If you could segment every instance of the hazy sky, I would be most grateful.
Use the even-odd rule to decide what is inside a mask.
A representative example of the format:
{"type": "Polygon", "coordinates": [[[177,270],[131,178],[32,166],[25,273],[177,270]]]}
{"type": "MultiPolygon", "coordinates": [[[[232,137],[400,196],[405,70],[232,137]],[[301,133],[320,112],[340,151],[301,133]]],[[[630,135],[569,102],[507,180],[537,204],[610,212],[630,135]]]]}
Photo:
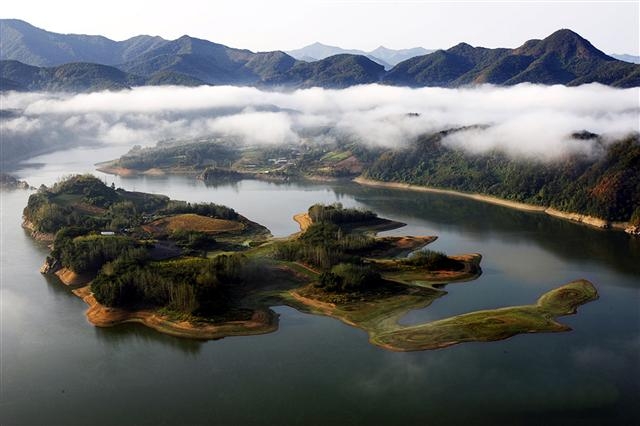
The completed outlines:
{"type": "Polygon", "coordinates": [[[101,2],[70,0],[41,1],[20,0],[4,2],[0,13],[3,18],[19,18],[53,32],[99,34],[118,40],[141,34],[159,35],[171,39],[187,34],[232,46],[258,50],[290,50],[318,41],[347,48],[370,50],[380,45],[392,48],[420,46],[427,48],[448,48],[462,40],[477,46],[496,47],[515,47],[532,38],[542,38],[560,28],[570,28],[591,41],[595,46],[608,53],[640,54],[640,0],[614,1],[433,1],[408,0],[404,1],[254,0],[154,0],[150,1],[112,0],[101,2]]]}

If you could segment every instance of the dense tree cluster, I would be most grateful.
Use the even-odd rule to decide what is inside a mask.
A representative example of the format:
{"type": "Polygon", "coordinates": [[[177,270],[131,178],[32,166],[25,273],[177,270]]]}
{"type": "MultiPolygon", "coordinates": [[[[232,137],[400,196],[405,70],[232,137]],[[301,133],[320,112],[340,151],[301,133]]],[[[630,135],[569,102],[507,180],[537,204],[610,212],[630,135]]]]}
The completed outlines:
{"type": "Polygon", "coordinates": [[[216,245],[216,239],[210,234],[199,231],[179,229],[174,231],[169,235],[169,239],[175,242],[178,246],[190,251],[194,251],[210,249],[216,245]]]}
{"type": "Polygon", "coordinates": [[[294,261],[301,261],[322,269],[328,269],[340,262],[359,262],[358,252],[374,245],[375,239],[364,234],[347,232],[333,223],[327,222],[316,222],[311,225],[300,238],[290,241],[277,243],[274,254],[277,258],[294,261]]]}
{"type": "Polygon", "coordinates": [[[377,214],[371,211],[358,209],[344,209],[341,203],[336,203],[329,205],[315,204],[308,209],[309,216],[314,223],[325,222],[329,222],[338,225],[357,222],[364,222],[373,220],[377,218],[377,214]]]}
{"type": "Polygon", "coordinates": [[[64,227],[71,226],[79,226],[90,229],[97,229],[105,227],[108,222],[107,218],[90,215],[69,205],[52,202],[55,194],[42,189],[29,197],[28,203],[23,212],[24,217],[32,223],[37,231],[48,233],[55,233],[64,227]]]}
{"type": "Polygon", "coordinates": [[[97,178],[88,174],[86,175],[76,175],[60,181],[53,185],[51,192],[55,194],[78,195],[82,197],[82,201],[93,206],[106,208],[119,199],[118,195],[114,188],[109,187],[97,178]]]}
{"type": "Polygon", "coordinates": [[[422,250],[414,253],[409,257],[402,260],[404,264],[423,268],[427,270],[459,270],[465,267],[463,263],[447,256],[443,253],[437,251],[427,250],[422,250]]]}
{"type": "Polygon", "coordinates": [[[182,201],[170,201],[166,207],[161,210],[161,213],[167,215],[188,214],[190,213],[214,218],[230,220],[238,220],[241,216],[234,210],[226,206],[213,203],[190,203],[182,201]]]}
{"type": "MultiPolygon", "coordinates": [[[[30,198],[23,215],[41,231],[55,233],[54,247],[49,260],[75,272],[96,276],[90,286],[97,300],[108,307],[149,307],[164,308],[181,313],[203,315],[220,313],[226,309],[234,287],[243,283],[252,272],[255,265],[239,254],[219,255],[211,259],[184,256],[171,260],[156,261],[153,257],[158,245],[155,241],[143,239],[148,237],[140,225],[153,220],[158,216],[189,213],[230,220],[246,220],[232,209],[211,203],[195,204],[170,201],[167,197],[121,190],[109,187],[93,176],[70,176],[50,188],[43,187],[30,198]],[[109,229],[116,232],[102,232],[109,229]]],[[[175,230],[167,237],[179,247],[193,251],[208,248],[217,243],[213,237],[203,232],[186,230],[175,230]]],[[[163,246],[172,246],[165,241],[163,246]]]]}
{"type": "MultiPolygon", "coordinates": [[[[71,232],[66,232],[62,236],[60,231],[56,237],[55,246],[52,256],[54,256],[61,261],[62,266],[69,268],[78,273],[95,273],[106,263],[114,260],[139,246],[134,240],[128,237],[122,236],[84,235],[71,238],[67,237],[71,232]]],[[[143,248],[142,252],[147,252],[143,248]]]]}
{"type": "Polygon", "coordinates": [[[442,141],[447,132],[421,137],[406,150],[388,150],[367,168],[366,175],[371,178],[386,181],[394,181],[491,195],[510,200],[552,207],[565,211],[582,213],[614,221],[628,221],[640,202],[640,142],[638,134],[610,144],[597,141],[604,154],[599,156],[580,154],[569,155],[555,161],[513,159],[499,150],[483,154],[471,154],[445,146],[442,141]]]}
{"type": "Polygon", "coordinates": [[[23,211],[24,217],[34,225],[37,231],[51,233],[55,233],[65,227],[74,226],[96,231],[103,230],[120,231],[127,228],[139,225],[142,221],[143,214],[155,211],[167,205],[169,199],[165,196],[118,190],[108,186],[98,179],[90,175],[77,175],[65,178],[50,188],[43,186],[35,193],[30,196],[27,205],[23,211]]]}
{"type": "Polygon", "coordinates": [[[379,273],[369,265],[348,263],[339,263],[333,267],[328,271],[322,272],[315,286],[331,292],[355,292],[373,288],[381,282],[381,277],[379,273]]]}
{"type": "MultiPolygon", "coordinates": [[[[356,293],[375,289],[384,281],[374,265],[361,256],[382,244],[372,236],[357,231],[357,227],[349,226],[361,222],[369,222],[377,217],[376,213],[354,209],[345,209],[340,203],[330,205],[317,204],[310,207],[308,211],[313,223],[297,239],[274,244],[274,254],[276,258],[292,261],[298,261],[319,269],[320,275],[315,287],[334,293],[356,293]]],[[[464,264],[439,252],[424,250],[415,253],[408,258],[397,261],[401,264],[410,267],[417,267],[427,270],[461,270],[464,264]]]]}
{"type": "Polygon", "coordinates": [[[143,256],[135,252],[127,253],[111,262],[104,265],[92,283],[92,290],[97,300],[106,306],[123,307],[143,306],[164,307],[183,313],[203,315],[222,312],[227,308],[233,287],[242,283],[250,266],[244,255],[221,255],[212,259],[198,258],[184,258],[171,261],[155,262],[147,262],[143,256]]]}

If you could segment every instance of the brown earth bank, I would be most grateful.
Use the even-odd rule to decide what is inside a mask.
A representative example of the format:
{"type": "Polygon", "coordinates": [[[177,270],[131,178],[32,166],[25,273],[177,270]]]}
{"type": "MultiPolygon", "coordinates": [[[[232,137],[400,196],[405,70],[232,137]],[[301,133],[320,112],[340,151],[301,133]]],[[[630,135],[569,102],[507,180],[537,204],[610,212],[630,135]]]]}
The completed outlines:
{"type": "Polygon", "coordinates": [[[242,336],[264,334],[276,331],[278,327],[278,314],[269,309],[256,310],[250,320],[232,321],[216,324],[195,321],[175,320],[154,310],[129,310],[118,308],[111,308],[100,304],[93,295],[89,285],[72,291],[74,294],[82,299],[90,307],[86,312],[86,316],[89,322],[98,327],[110,327],[126,323],[139,323],[163,333],[178,337],[208,340],[213,339],[219,339],[230,336],[242,336]]]}
{"type": "Polygon", "coordinates": [[[358,177],[352,180],[359,184],[367,186],[401,189],[444,194],[459,196],[506,207],[524,211],[545,213],[551,216],[603,229],[611,229],[624,231],[630,228],[629,222],[611,222],[604,219],[578,213],[564,212],[550,207],[540,206],[507,200],[492,196],[475,193],[469,193],[452,190],[448,190],[424,186],[408,184],[396,182],[386,182],[369,179],[362,177],[358,177]]]}
{"type": "Polygon", "coordinates": [[[31,237],[38,241],[49,243],[53,243],[54,239],[55,239],[55,235],[51,233],[46,233],[40,232],[35,230],[35,225],[31,222],[25,219],[24,218],[22,225],[23,228],[31,232],[31,237]]]}
{"type": "Polygon", "coordinates": [[[300,213],[293,216],[293,220],[298,223],[302,232],[306,231],[308,227],[312,224],[312,221],[308,213],[300,213]]]}
{"type": "Polygon", "coordinates": [[[75,272],[70,269],[62,267],[54,273],[60,280],[64,284],[68,286],[76,286],[87,285],[92,279],[91,275],[87,274],[79,274],[75,272]]]}
{"type": "Polygon", "coordinates": [[[96,167],[96,170],[104,173],[116,175],[122,177],[127,177],[134,176],[138,174],[138,172],[132,169],[105,165],[103,166],[96,167]]]}

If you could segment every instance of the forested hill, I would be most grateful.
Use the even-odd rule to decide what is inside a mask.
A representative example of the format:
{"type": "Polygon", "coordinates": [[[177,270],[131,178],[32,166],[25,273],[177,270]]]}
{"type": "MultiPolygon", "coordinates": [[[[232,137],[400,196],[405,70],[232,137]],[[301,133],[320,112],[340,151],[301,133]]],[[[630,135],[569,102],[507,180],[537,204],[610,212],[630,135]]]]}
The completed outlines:
{"type": "Polygon", "coordinates": [[[111,66],[89,63],[71,63],[53,67],[38,67],[24,64],[18,61],[0,61],[0,82],[3,90],[30,91],[86,92],[128,89],[133,86],[154,85],[167,85],[198,86],[205,83],[192,77],[169,71],[164,71],[145,77],[125,72],[111,66]]]}
{"type": "Polygon", "coordinates": [[[516,160],[499,151],[482,154],[472,154],[450,148],[441,142],[448,132],[441,132],[436,134],[419,138],[410,148],[403,150],[388,150],[383,153],[365,169],[365,175],[370,178],[390,182],[398,182],[491,195],[508,200],[555,208],[562,211],[580,213],[612,221],[632,221],[640,223],[640,142],[638,133],[611,144],[599,141],[605,153],[598,157],[575,154],[566,156],[556,161],[516,160]]]}
{"type": "Polygon", "coordinates": [[[568,29],[563,29],[553,33],[543,40],[530,40],[516,49],[473,47],[463,42],[447,50],[439,50],[434,53],[409,59],[397,65],[384,76],[384,83],[417,87],[428,86],[456,87],[465,85],[488,83],[499,85],[512,85],[525,82],[543,84],[562,84],[572,86],[593,82],[597,82],[617,87],[634,87],[640,85],[640,65],[627,63],[608,56],[578,34],[568,29]]]}

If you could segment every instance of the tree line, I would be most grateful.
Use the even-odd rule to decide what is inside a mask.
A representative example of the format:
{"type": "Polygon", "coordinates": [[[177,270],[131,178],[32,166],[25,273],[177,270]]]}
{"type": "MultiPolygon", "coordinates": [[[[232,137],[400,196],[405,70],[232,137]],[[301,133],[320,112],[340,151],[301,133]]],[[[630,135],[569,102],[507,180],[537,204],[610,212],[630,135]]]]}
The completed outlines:
{"type": "Polygon", "coordinates": [[[405,150],[387,150],[365,169],[365,175],[376,180],[399,182],[487,194],[510,200],[555,208],[564,211],[581,213],[613,221],[628,221],[640,207],[640,140],[637,134],[625,138],[612,143],[596,140],[596,146],[603,151],[603,155],[572,154],[553,161],[545,161],[533,159],[514,159],[497,150],[482,154],[472,154],[450,148],[443,144],[442,140],[447,133],[443,132],[432,135],[422,136],[405,150]]]}

